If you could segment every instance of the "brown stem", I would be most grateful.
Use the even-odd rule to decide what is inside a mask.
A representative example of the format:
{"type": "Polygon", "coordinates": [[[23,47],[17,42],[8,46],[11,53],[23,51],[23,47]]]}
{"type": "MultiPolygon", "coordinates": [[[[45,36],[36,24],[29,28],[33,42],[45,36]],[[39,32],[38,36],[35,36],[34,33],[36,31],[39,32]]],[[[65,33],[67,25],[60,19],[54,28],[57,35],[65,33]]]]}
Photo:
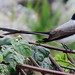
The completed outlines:
{"type": "Polygon", "coordinates": [[[62,72],[64,72],[64,69],[60,67],[60,65],[55,61],[51,55],[49,55],[49,58],[54,65],[62,72]]]}
{"type": "Polygon", "coordinates": [[[24,70],[19,68],[19,69],[21,73],[21,75],[27,75],[24,71],[24,70]]]}
{"type": "Polygon", "coordinates": [[[29,57],[29,58],[33,63],[35,66],[40,67],[32,57],[29,57]]]}
{"type": "MultiPolygon", "coordinates": [[[[33,62],[33,63],[35,66],[40,67],[35,60],[31,57],[28,58],[33,62]]],[[[42,75],[45,75],[43,72],[42,75]]]]}
{"type": "Polygon", "coordinates": [[[67,50],[67,51],[63,48],[61,48],[49,45],[41,44],[39,43],[29,42],[29,44],[32,44],[45,47],[49,49],[51,49],[59,51],[63,51],[65,53],[74,53],[75,55],[75,50],[70,51],[72,50],[67,50]]]}
{"type": "Polygon", "coordinates": [[[71,63],[75,64],[75,61],[70,57],[68,53],[66,53],[68,59],[69,61],[70,59],[71,63]]]}
{"type": "MultiPolygon", "coordinates": [[[[27,66],[26,64],[21,66],[17,65],[16,67],[22,69],[27,69],[36,71],[41,72],[46,74],[50,73],[48,74],[59,75],[74,75],[72,74],[67,73],[63,72],[62,72],[51,70],[38,67],[36,67],[28,65],[27,66]]],[[[5,64],[4,62],[4,64],[8,66],[9,63],[5,64]]]]}
{"type": "Polygon", "coordinates": [[[47,73],[51,74],[60,75],[74,75],[72,74],[71,74],[63,72],[56,71],[47,69],[39,68],[41,67],[36,67],[28,65],[25,65],[19,66],[18,65],[16,66],[20,68],[33,70],[40,72],[49,74],[47,73]]]}

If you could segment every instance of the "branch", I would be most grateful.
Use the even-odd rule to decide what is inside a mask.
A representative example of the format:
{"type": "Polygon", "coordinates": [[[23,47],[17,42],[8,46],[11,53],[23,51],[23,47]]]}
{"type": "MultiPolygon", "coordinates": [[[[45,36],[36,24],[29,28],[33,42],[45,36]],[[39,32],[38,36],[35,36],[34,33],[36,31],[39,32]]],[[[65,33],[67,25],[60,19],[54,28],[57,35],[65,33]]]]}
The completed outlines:
{"type": "Polygon", "coordinates": [[[74,68],[75,66],[75,65],[70,62],[61,60],[55,60],[57,61],[67,63],[73,66],[74,68]]]}
{"type": "MultiPolygon", "coordinates": [[[[33,63],[36,67],[40,67],[35,60],[31,57],[29,57],[29,58],[33,63]]],[[[45,75],[43,72],[42,75],[45,75]]]]}
{"type": "Polygon", "coordinates": [[[24,70],[19,68],[19,70],[21,73],[21,75],[27,75],[24,71],[24,70]]]}
{"type": "Polygon", "coordinates": [[[47,69],[45,69],[37,67],[26,65],[18,66],[17,64],[17,67],[24,69],[28,69],[40,72],[45,73],[49,74],[47,73],[51,74],[60,75],[74,75],[72,74],[71,74],[63,72],[56,71],[47,69]]]}
{"type": "MultiPolygon", "coordinates": [[[[62,75],[74,75],[72,74],[71,74],[63,72],[51,70],[38,67],[36,67],[24,64],[24,65],[21,66],[17,65],[15,66],[18,68],[23,69],[27,69],[36,71],[41,72],[46,74],[50,73],[49,74],[62,75]]],[[[8,63],[1,63],[7,65],[8,67],[9,63],[8,63]]]]}
{"type": "Polygon", "coordinates": [[[60,65],[55,61],[51,55],[49,55],[49,58],[54,65],[62,72],[64,72],[64,69],[60,67],[60,65]]]}
{"type": "Polygon", "coordinates": [[[75,64],[75,61],[70,57],[68,53],[66,53],[68,59],[71,63],[75,64]]]}
{"type": "Polygon", "coordinates": [[[29,57],[29,58],[33,63],[35,66],[40,67],[32,57],[29,57]]]}
{"type": "Polygon", "coordinates": [[[64,66],[60,66],[63,68],[75,71],[75,68],[66,67],[64,66]]]}
{"type": "Polygon", "coordinates": [[[67,50],[67,51],[63,48],[61,48],[49,45],[41,44],[39,43],[29,42],[29,44],[32,44],[45,47],[49,49],[51,49],[64,52],[65,53],[74,53],[75,55],[75,50],[67,50]]]}

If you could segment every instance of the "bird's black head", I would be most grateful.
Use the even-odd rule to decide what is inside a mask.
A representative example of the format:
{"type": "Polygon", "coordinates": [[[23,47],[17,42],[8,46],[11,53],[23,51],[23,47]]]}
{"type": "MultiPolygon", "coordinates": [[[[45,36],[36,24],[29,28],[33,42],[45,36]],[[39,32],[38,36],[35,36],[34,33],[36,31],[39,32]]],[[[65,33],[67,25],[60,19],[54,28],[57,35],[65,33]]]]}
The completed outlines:
{"type": "Polygon", "coordinates": [[[75,20],[75,13],[74,13],[71,19],[74,20],[75,20]]]}

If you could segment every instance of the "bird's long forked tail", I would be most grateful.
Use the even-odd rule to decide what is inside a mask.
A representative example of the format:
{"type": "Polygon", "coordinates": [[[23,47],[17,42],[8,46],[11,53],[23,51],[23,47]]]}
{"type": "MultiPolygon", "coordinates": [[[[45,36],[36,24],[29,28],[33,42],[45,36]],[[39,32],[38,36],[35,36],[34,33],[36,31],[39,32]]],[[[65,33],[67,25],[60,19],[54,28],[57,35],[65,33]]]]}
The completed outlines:
{"type": "MultiPolygon", "coordinates": [[[[32,32],[28,31],[18,30],[6,28],[1,28],[0,26],[0,30],[8,32],[9,33],[2,34],[5,35],[9,35],[18,33],[25,34],[32,34],[39,35],[37,34],[44,35],[42,34],[47,35],[50,37],[50,32],[32,32]]],[[[49,38],[45,38],[41,40],[36,41],[39,43],[43,43],[42,42],[44,43],[49,42],[49,38]]]]}
{"type": "Polygon", "coordinates": [[[28,31],[18,30],[6,28],[1,28],[0,26],[0,30],[8,32],[9,33],[5,33],[5,35],[16,34],[16,33],[27,34],[33,34],[37,35],[38,34],[43,35],[41,34],[49,35],[51,33],[49,32],[32,32],[28,31]]]}

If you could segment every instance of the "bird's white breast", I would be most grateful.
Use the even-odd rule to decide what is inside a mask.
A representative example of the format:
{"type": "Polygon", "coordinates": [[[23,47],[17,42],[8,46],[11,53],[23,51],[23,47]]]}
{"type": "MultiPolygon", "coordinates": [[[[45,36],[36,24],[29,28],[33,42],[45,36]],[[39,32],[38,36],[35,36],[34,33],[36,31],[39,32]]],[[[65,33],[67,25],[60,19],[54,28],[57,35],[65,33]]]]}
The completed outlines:
{"type": "Polygon", "coordinates": [[[72,44],[70,43],[75,42],[75,34],[73,35],[72,35],[68,37],[58,40],[56,40],[56,42],[66,44],[72,44]]]}

